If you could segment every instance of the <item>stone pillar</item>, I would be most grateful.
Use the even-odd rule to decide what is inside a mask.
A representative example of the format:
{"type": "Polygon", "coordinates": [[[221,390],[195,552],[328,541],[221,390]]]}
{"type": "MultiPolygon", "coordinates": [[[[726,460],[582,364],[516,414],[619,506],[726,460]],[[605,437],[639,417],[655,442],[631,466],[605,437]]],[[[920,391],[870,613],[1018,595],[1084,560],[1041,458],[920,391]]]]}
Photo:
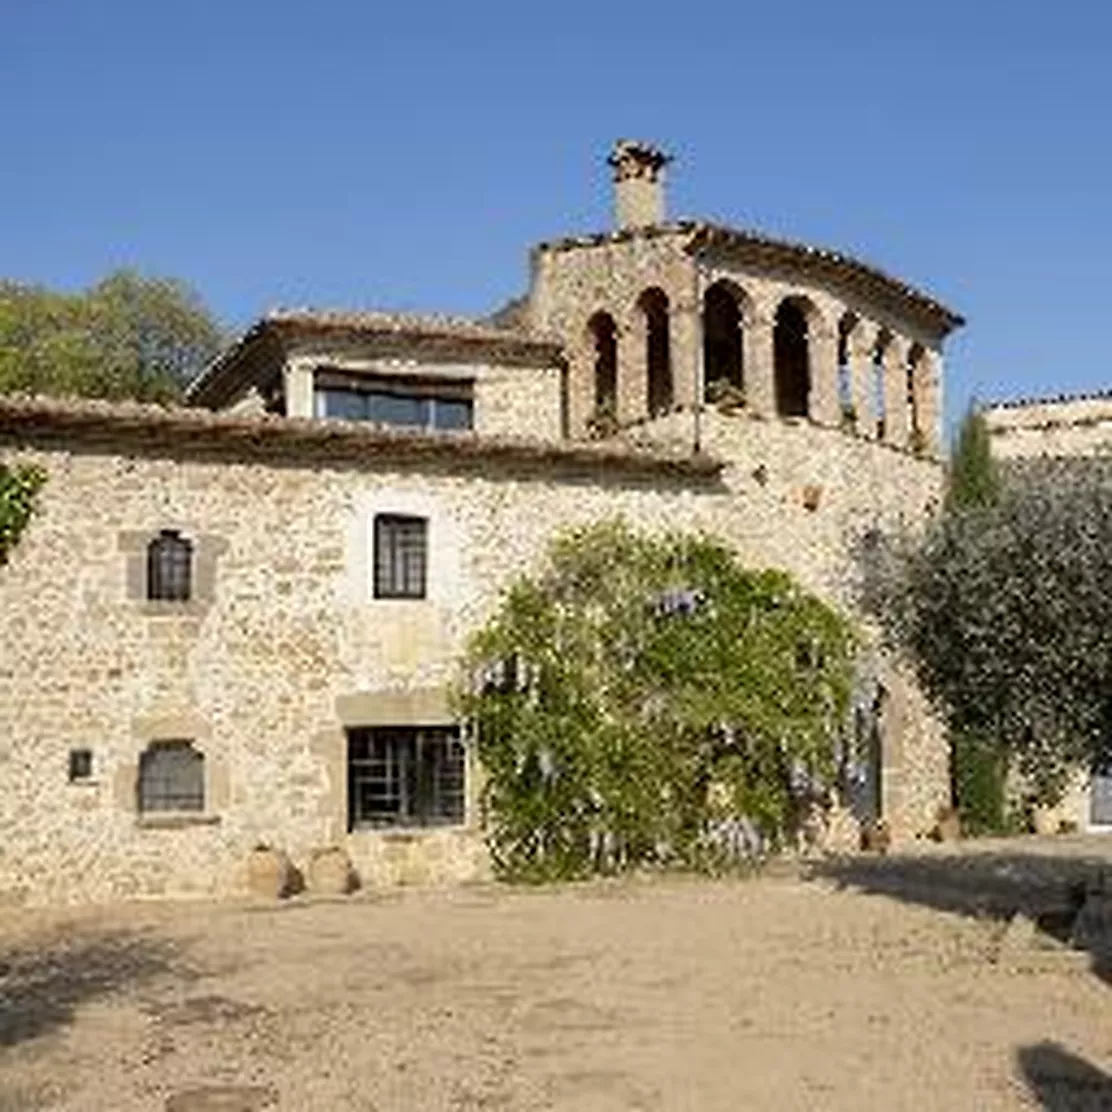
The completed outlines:
{"type": "Polygon", "coordinates": [[[905,449],[909,446],[910,432],[910,410],[907,397],[907,362],[908,346],[905,340],[895,336],[887,347],[884,354],[885,422],[884,440],[891,445],[905,449]]]}
{"type": "Polygon", "coordinates": [[[810,382],[809,386],[808,415],[811,420],[823,426],[837,427],[840,422],[838,395],[838,338],[836,332],[823,322],[814,321],[809,328],[808,349],[810,382]]]}
{"type": "Polygon", "coordinates": [[[701,304],[692,289],[682,298],[673,300],[669,323],[670,329],[671,359],[675,403],[685,409],[693,407],[697,399],[697,384],[701,371],[703,335],[701,309],[701,304]]]}
{"type": "Polygon", "coordinates": [[[918,424],[923,440],[924,452],[933,458],[941,455],[942,434],[941,356],[937,351],[925,350],[916,369],[914,383],[918,424]]]}
{"type": "Polygon", "coordinates": [[[864,329],[858,326],[847,339],[847,350],[849,362],[852,397],[855,414],[855,424],[858,435],[868,439],[875,439],[877,418],[874,396],[873,337],[864,329]]]}
{"type": "Polygon", "coordinates": [[[760,310],[755,310],[745,319],[743,329],[744,361],[744,381],[748,408],[758,416],[771,417],[776,416],[773,339],[773,319],[760,310]]]}
{"type": "Polygon", "coordinates": [[[622,318],[617,325],[617,409],[619,421],[623,424],[644,418],[647,414],[647,379],[646,332],[644,314],[636,309],[633,314],[622,318]]]}
{"type": "Polygon", "coordinates": [[[314,388],[312,367],[294,362],[290,362],[284,367],[283,374],[285,413],[287,417],[314,417],[314,388]]]}

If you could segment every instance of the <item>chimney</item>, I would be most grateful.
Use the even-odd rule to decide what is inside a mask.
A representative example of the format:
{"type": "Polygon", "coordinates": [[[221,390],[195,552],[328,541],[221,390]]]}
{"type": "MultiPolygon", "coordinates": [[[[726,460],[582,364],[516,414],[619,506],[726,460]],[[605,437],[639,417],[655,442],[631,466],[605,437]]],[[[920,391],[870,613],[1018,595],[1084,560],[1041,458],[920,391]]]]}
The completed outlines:
{"type": "Polygon", "coordinates": [[[663,169],[672,158],[653,145],[625,139],[616,142],[608,161],[614,172],[616,221],[619,227],[625,229],[642,227],[662,223],[665,219],[665,207],[663,169]]]}

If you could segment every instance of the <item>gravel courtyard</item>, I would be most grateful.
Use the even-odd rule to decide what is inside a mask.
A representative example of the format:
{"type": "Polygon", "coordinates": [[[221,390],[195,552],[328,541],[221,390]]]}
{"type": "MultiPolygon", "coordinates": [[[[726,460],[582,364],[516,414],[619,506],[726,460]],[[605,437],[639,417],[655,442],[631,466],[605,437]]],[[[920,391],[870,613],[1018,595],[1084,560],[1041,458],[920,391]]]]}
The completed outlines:
{"type": "Polygon", "coordinates": [[[281,905],[145,904],[76,912],[0,911],[0,1112],[29,1109],[207,1112],[240,1110],[691,1109],[1112,1109],[1112,979],[1091,954],[1064,949],[1043,933],[1014,945],[1002,914],[1038,901],[1072,869],[1094,868],[1112,857],[1106,840],[1047,850],[1030,841],[973,851],[854,861],[745,880],[628,880],[532,890],[485,887],[356,895],[343,903],[297,899],[281,905]]]}

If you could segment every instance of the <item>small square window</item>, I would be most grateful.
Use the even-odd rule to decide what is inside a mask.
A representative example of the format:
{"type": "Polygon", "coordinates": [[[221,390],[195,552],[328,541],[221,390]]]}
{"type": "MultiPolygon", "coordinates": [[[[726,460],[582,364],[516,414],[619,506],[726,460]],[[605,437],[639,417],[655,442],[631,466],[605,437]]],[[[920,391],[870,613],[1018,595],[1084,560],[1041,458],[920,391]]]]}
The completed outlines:
{"type": "Polygon", "coordinates": [[[91,749],[81,748],[69,750],[68,778],[71,783],[86,781],[92,779],[93,761],[93,755],[91,749]]]}
{"type": "Polygon", "coordinates": [[[422,599],[426,597],[427,573],[427,520],[419,517],[379,514],[374,518],[374,598],[422,599]]]}

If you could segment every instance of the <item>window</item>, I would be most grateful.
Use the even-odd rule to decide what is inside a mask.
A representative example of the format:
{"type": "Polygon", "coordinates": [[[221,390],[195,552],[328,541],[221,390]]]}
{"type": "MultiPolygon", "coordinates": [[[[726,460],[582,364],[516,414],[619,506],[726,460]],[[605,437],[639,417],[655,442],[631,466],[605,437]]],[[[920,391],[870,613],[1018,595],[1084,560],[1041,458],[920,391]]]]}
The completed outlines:
{"type": "Polygon", "coordinates": [[[180,602],[189,601],[191,594],[193,545],[175,530],[163,530],[149,543],[147,551],[147,597],[151,600],[176,601],[180,602]]]}
{"type": "Polygon", "coordinates": [[[154,741],[140,757],[138,787],[138,808],[141,813],[162,812],[199,812],[204,810],[204,756],[187,740],[154,741]]]}
{"type": "Polygon", "coordinates": [[[374,518],[374,597],[378,599],[398,598],[409,599],[422,599],[426,597],[427,521],[421,517],[381,514],[374,518]]]}
{"type": "Polygon", "coordinates": [[[76,783],[88,781],[92,778],[92,753],[90,749],[83,748],[69,750],[68,778],[71,783],[76,783]]]}
{"type": "Polygon", "coordinates": [[[353,729],[348,734],[349,829],[452,825],[463,823],[465,816],[465,761],[463,745],[455,727],[418,728],[387,727],[353,729]]]}
{"type": "Polygon", "coordinates": [[[318,417],[367,422],[429,430],[468,430],[473,426],[473,388],[471,382],[421,379],[396,376],[356,376],[322,370],[315,375],[315,412],[318,417]]]}

